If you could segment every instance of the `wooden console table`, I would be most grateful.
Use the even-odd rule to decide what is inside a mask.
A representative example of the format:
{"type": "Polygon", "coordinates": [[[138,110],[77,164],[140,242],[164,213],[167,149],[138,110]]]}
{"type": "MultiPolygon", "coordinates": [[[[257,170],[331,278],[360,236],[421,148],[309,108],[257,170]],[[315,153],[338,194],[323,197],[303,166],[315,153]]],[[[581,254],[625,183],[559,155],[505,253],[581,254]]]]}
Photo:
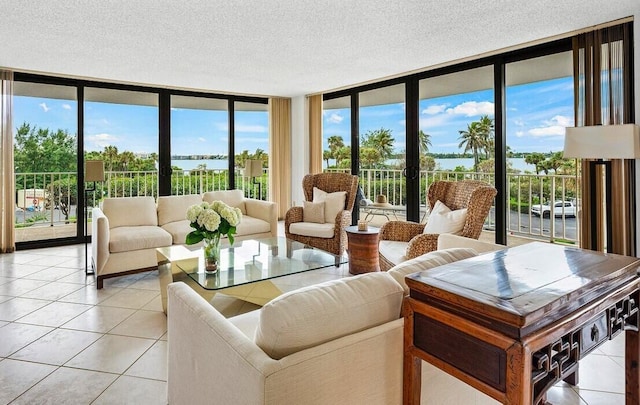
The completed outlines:
{"type": "Polygon", "coordinates": [[[626,332],[625,375],[627,405],[640,403],[639,389],[640,383],[639,362],[640,358],[639,319],[639,280],[640,259],[612,254],[607,255],[571,247],[536,242],[482,255],[411,275],[406,280],[411,292],[405,300],[404,404],[420,404],[422,358],[504,404],[541,404],[545,402],[547,390],[561,379],[577,385],[578,362],[601,344],[622,332],[626,332]]]}

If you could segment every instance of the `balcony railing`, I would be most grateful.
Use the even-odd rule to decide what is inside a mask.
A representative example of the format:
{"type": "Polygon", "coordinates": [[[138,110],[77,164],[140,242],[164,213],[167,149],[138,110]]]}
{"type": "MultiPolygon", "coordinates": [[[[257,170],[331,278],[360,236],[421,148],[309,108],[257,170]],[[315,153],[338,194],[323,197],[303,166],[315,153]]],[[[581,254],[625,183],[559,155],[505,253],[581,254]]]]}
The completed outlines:
{"type": "MultiPolygon", "coordinates": [[[[542,203],[553,207],[555,201],[575,201],[577,177],[562,175],[508,174],[507,178],[509,187],[509,209],[507,213],[507,230],[510,234],[551,241],[578,242],[578,222],[576,218],[568,217],[562,212],[553,212],[549,219],[531,214],[530,206],[542,203]]],[[[76,174],[71,172],[61,173],[16,173],[16,228],[23,228],[47,225],[51,226],[75,223],[77,215],[76,210],[77,201],[76,174]]],[[[106,172],[105,182],[96,183],[96,192],[89,195],[88,206],[95,206],[100,199],[105,197],[158,196],[158,171],[122,172],[106,172]]],[[[360,185],[366,198],[375,201],[377,195],[385,195],[389,203],[400,208],[393,215],[404,220],[404,212],[401,208],[406,206],[406,182],[401,170],[389,169],[363,169],[360,173],[360,185]]],[[[197,194],[228,188],[228,171],[222,169],[207,170],[175,171],[171,177],[171,195],[197,194]]],[[[490,173],[447,171],[421,171],[419,175],[421,211],[426,212],[426,193],[430,184],[438,180],[452,180],[475,179],[494,184],[494,175],[490,173]]],[[[266,199],[268,179],[267,173],[255,180],[261,183],[261,188],[239,170],[235,176],[237,188],[243,190],[246,197],[266,199]]],[[[488,230],[495,229],[495,213],[493,208],[484,227],[488,230]]]]}

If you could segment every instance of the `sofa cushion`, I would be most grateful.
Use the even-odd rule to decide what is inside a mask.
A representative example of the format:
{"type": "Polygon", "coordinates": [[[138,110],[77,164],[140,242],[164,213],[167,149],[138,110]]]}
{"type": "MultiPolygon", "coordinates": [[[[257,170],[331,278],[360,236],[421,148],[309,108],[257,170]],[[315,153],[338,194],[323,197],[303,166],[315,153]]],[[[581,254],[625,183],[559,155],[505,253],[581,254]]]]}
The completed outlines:
{"type": "MultiPolygon", "coordinates": [[[[193,205],[199,204],[203,201],[201,195],[197,194],[189,194],[191,195],[173,196],[160,196],[157,200],[157,207],[158,225],[162,226],[172,222],[186,220],[186,213],[188,208],[193,205]]],[[[184,243],[183,239],[180,243],[184,243]]]]}
{"type": "Polygon", "coordinates": [[[402,262],[406,260],[406,251],[408,244],[408,242],[388,240],[380,240],[378,248],[380,254],[385,258],[392,263],[397,264],[402,262]]]}
{"type": "Polygon", "coordinates": [[[126,226],[158,226],[155,199],[152,197],[124,197],[122,198],[107,198],[102,201],[102,210],[104,214],[108,219],[110,229],[126,226]]]}
{"type": "Polygon", "coordinates": [[[195,229],[190,226],[190,222],[185,219],[184,220],[171,222],[165,224],[160,227],[171,235],[173,244],[186,244],[186,235],[195,229]]]}
{"type": "Polygon", "coordinates": [[[446,264],[476,256],[479,254],[473,249],[469,248],[451,248],[453,249],[440,250],[427,253],[409,260],[404,261],[390,269],[388,273],[404,288],[405,294],[410,293],[405,281],[405,276],[415,273],[427,270],[446,264]]]}
{"type": "Polygon", "coordinates": [[[161,228],[156,226],[124,226],[110,229],[109,251],[112,253],[123,252],[169,246],[172,244],[172,235],[161,228]]]}
{"type": "Polygon", "coordinates": [[[236,235],[240,236],[253,234],[266,233],[270,232],[270,224],[263,220],[256,218],[248,216],[243,216],[241,222],[236,228],[236,235]]]}
{"type": "Polygon", "coordinates": [[[289,228],[289,232],[293,234],[304,236],[316,237],[321,238],[333,238],[334,236],[335,223],[325,223],[321,224],[308,222],[298,222],[290,224],[289,228]]]}
{"type": "Polygon", "coordinates": [[[246,208],[244,202],[244,195],[242,190],[234,189],[232,190],[223,190],[213,191],[207,192],[203,194],[202,200],[210,203],[217,200],[221,201],[230,206],[240,208],[243,215],[246,215],[246,208]]]}
{"type": "Polygon", "coordinates": [[[256,344],[271,358],[280,359],[293,353],[394,320],[399,318],[403,296],[403,288],[386,273],[368,273],[358,276],[330,281],[285,293],[266,304],[260,311],[260,318],[255,338],[256,344]]]}
{"type": "Polygon", "coordinates": [[[336,217],[341,211],[345,209],[346,193],[345,191],[341,191],[337,192],[329,193],[315,187],[313,189],[313,202],[325,202],[325,222],[331,223],[335,223],[336,217]]]}
{"type": "Polygon", "coordinates": [[[325,202],[317,202],[317,203],[305,201],[303,203],[303,222],[318,223],[325,223],[325,202]]]}
{"type": "Polygon", "coordinates": [[[443,203],[438,200],[434,205],[434,207],[430,213],[424,231],[425,234],[438,234],[449,233],[456,234],[461,232],[464,227],[467,214],[467,208],[452,211],[443,203]]]}

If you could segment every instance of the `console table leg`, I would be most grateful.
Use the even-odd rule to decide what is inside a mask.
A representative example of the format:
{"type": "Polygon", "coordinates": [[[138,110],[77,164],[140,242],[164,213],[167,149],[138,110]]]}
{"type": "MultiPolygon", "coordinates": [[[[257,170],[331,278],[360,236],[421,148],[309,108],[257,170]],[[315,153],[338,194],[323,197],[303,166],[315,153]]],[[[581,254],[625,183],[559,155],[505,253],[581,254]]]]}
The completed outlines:
{"type": "Polygon", "coordinates": [[[404,362],[404,375],[403,377],[405,382],[409,381],[409,384],[403,384],[403,403],[406,405],[420,405],[421,391],[421,372],[422,362],[421,358],[416,357],[408,353],[405,353],[404,362]]]}
{"type": "Polygon", "coordinates": [[[627,329],[625,332],[625,375],[626,405],[634,405],[640,403],[640,375],[639,371],[640,351],[640,340],[638,331],[627,329]]]}

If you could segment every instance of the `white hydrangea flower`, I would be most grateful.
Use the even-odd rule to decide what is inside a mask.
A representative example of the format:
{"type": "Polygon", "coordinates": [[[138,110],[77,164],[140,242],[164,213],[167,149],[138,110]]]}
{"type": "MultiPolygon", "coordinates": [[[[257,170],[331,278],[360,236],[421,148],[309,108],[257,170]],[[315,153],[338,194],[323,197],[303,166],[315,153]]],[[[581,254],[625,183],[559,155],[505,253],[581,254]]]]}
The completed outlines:
{"type": "Polygon", "coordinates": [[[238,222],[238,218],[236,212],[233,208],[227,206],[222,208],[220,212],[220,216],[226,220],[232,226],[237,226],[238,222]]]}
{"type": "Polygon", "coordinates": [[[203,210],[203,208],[199,205],[193,205],[188,208],[186,215],[187,219],[191,222],[196,222],[200,214],[203,210]]]}
{"type": "Polygon", "coordinates": [[[204,210],[198,220],[200,225],[205,227],[204,228],[208,231],[212,232],[218,230],[221,220],[220,216],[212,209],[208,209],[204,210]]]}

